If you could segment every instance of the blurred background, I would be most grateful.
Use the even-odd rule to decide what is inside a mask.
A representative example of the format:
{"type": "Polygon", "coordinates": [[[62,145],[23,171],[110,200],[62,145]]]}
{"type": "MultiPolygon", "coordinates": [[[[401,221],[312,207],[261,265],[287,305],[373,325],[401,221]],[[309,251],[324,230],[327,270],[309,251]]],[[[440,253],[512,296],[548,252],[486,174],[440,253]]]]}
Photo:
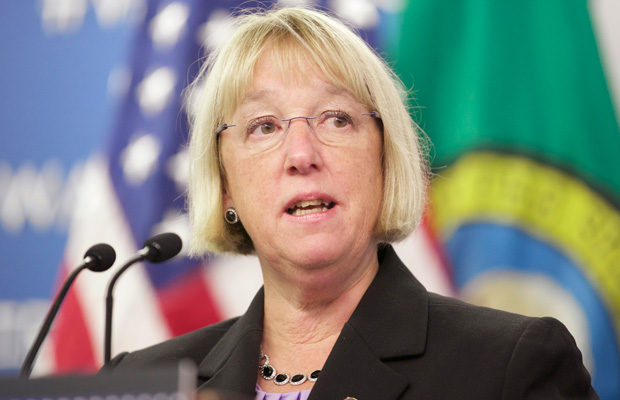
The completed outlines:
{"type": "MultiPolygon", "coordinates": [[[[480,304],[536,316],[551,315],[565,323],[576,339],[601,399],[620,399],[620,127],[620,3],[612,0],[363,0],[295,1],[261,2],[262,6],[303,4],[323,6],[351,24],[395,69],[411,92],[412,115],[433,143],[429,147],[434,174],[425,222],[412,237],[397,245],[397,252],[430,290],[480,304]]],[[[187,178],[187,125],[182,90],[196,73],[202,57],[229,33],[231,14],[239,7],[256,7],[258,2],[225,0],[3,0],[0,6],[0,161],[0,374],[16,374],[60,284],[93,243],[108,242],[118,251],[117,267],[153,234],[171,230],[189,240],[183,195],[187,178]]],[[[161,266],[141,265],[130,270],[116,288],[112,353],[139,348],[243,312],[262,281],[255,258],[222,256],[200,262],[180,257],[161,266]]],[[[91,372],[100,367],[103,351],[104,291],[110,274],[84,272],[70,292],[35,367],[35,374],[91,372]]]]}

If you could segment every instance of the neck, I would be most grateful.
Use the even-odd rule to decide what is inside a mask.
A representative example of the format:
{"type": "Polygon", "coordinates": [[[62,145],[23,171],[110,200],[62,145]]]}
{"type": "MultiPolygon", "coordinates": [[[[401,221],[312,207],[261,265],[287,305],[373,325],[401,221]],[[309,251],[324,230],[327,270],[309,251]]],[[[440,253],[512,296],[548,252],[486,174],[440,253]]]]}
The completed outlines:
{"type": "Polygon", "coordinates": [[[263,264],[263,272],[265,280],[265,311],[263,333],[263,349],[271,358],[274,364],[280,363],[284,368],[296,368],[312,370],[322,367],[344,325],[350,317],[362,297],[376,275],[379,266],[374,247],[354,260],[357,268],[345,268],[339,264],[317,269],[293,269],[292,279],[286,279],[286,274],[270,274],[263,264]]]}

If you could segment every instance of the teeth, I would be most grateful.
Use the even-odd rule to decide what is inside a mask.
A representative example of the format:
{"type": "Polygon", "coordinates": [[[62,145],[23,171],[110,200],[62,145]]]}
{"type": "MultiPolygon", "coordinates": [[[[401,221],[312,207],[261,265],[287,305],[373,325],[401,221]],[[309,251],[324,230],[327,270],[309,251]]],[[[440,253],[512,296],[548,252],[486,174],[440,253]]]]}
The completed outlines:
{"type": "Polygon", "coordinates": [[[295,209],[292,213],[292,215],[296,216],[300,216],[312,213],[327,211],[329,209],[328,208],[324,206],[320,208],[308,209],[303,209],[299,208],[295,209]]]}
{"type": "Polygon", "coordinates": [[[299,201],[295,203],[295,207],[302,207],[304,208],[310,206],[317,206],[325,204],[322,200],[316,199],[318,200],[300,201],[299,201]]]}
{"type": "Polygon", "coordinates": [[[311,213],[315,213],[327,211],[329,208],[330,203],[324,201],[320,199],[316,199],[314,200],[304,200],[296,202],[293,207],[288,210],[291,215],[299,216],[304,215],[311,213]]]}

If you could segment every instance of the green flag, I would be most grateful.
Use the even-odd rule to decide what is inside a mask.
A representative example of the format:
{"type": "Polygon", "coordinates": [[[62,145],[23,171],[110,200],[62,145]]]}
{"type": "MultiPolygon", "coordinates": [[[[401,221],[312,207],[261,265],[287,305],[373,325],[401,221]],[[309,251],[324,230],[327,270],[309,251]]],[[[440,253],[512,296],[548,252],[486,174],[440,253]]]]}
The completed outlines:
{"type": "Polygon", "coordinates": [[[430,219],[444,244],[461,297],[470,301],[532,315],[552,315],[563,321],[575,336],[593,378],[593,384],[602,399],[620,398],[620,205],[620,133],[586,1],[569,0],[457,0],[451,1],[411,0],[403,14],[398,40],[390,54],[405,84],[413,90],[412,112],[433,143],[432,164],[435,175],[430,196],[430,219]]]}

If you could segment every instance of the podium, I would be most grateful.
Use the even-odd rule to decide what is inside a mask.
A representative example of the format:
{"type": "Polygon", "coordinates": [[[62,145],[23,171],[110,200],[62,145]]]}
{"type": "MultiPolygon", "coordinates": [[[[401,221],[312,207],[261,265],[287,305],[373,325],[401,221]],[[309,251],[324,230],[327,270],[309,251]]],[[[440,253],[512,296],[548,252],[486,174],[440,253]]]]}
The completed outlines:
{"type": "Polygon", "coordinates": [[[189,400],[194,399],[196,387],[196,371],[194,366],[189,363],[181,363],[177,365],[132,371],[126,371],[88,376],[69,376],[47,377],[30,379],[4,378],[0,379],[0,400],[189,400]]]}

